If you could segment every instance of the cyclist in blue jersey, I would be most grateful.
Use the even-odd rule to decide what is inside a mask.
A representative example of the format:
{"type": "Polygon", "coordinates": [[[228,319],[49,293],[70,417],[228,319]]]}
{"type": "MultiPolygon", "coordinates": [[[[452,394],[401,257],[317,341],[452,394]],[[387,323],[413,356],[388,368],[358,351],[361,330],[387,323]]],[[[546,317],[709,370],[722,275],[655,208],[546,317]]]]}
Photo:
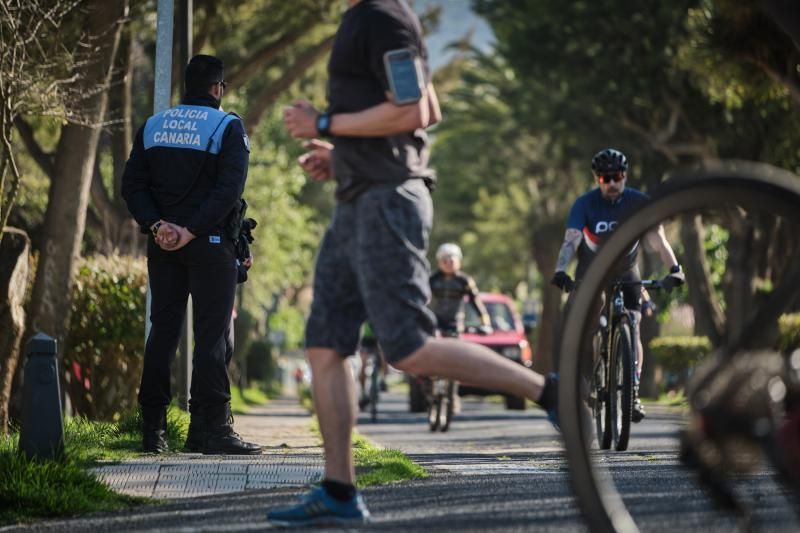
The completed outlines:
{"type": "MultiPolygon", "coordinates": [[[[638,190],[626,187],[628,164],[626,156],[620,151],[609,148],[599,152],[593,157],[591,167],[597,187],[577,198],[569,213],[564,241],[561,247],[552,283],[568,293],[576,284],[565,271],[577,251],[578,261],[575,276],[577,280],[582,279],[591,261],[602,244],[626,216],[644,204],[649,197],[638,190]]],[[[646,234],[648,241],[666,267],[677,286],[684,282],[684,275],[671,246],[667,240],[663,227],[659,225],[657,229],[646,234]]],[[[637,263],[639,245],[638,240],[619,264],[615,277],[630,281],[641,281],[637,263]]],[[[637,364],[633,421],[638,422],[644,418],[645,412],[638,395],[638,386],[643,360],[643,354],[639,330],[639,320],[637,320],[635,333],[637,342],[637,364]]],[[[642,306],[642,285],[628,285],[624,289],[625,307],[640,314],[642,306]]]]}

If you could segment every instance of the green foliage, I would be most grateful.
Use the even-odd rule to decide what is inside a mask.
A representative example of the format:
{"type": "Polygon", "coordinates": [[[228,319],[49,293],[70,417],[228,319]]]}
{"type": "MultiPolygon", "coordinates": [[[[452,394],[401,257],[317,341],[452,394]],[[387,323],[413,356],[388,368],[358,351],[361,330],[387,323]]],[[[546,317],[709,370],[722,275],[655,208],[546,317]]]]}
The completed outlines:
{"type": "Polygon", "coordinates": [[[307,283],[313,263],[313,256],[321,234],[321,227],[314,219],[312,209],[300,203],[298,196],[306,180],[295,160],[301,151],[299,144],[289,139],[280,121],[280,109],[274,109],[265,120],[253,139],[249,173],[245,194],[250,206],[248,214],[257,220],[259,225],[254,232],[255,240],[252,246],[254,264],[250,271],[250,279],[245,286],[244,307],[257,316],[263,316],[263,306],[271,300],[273,294],[281,294],[290,289],[303,287],[307,283]]]}
{"type": "Polygon", "coordinates": [[[796,349],[800,348],[800,313],[794,313],[781,316],[779,320],[779,341],[778,345],[780,350],[784,352],[789,353],[796,349]]]}
{"type": "Polygon", "coordinates": [[[250,346],[247,355],[247,366],[249,379],[267,383],[272,381],[275,365],[272,357],[270,344],[264,339],[253,342],[250,346]]]}
{"type": "Polygon", "coordinates": [[[649,343],[649,348],[657,363],[661,365],[667,370],[675,372],[682,372],[694,366],[711,352],[711,345],[709,340],[705,337],[687,336],[683,337],[656,337],[649,343]]]}
{"type": "MultiPolygon", "coordinates": [[[[84,417],[68,417],[65,422],[65,446],[66,454],[71,461],[88,466],[100,461],[119,460],[136,456],[141,451],[142,435],[142,419],[140,410],[136,408],[123,413],[117,422],[106,422],[92,421],[84,417]]],[[[189,414],[175,407],[169,407],[167,414],[167,424],[166,439],[171,450],[181,450],[185,441],[189,422],[189,414]]]]}
{"type": "Polygon", "coordinates": [[[283,345],[278,348],[285,350],[291,350],[303,347],[305,326],[305,318],[301,310],[296,307],[281,306],[276,312],[271,314],[269,320],[269,327],[271,331],[283,331],[285,335],[285,339],[283,345]]]}
{"type": "Polygon", "coordinates": [[[315,412],[313,400],[313,394],[311,389],[310,384],[304,383],[300,383],[297,387],[298,398],[300,405],[313,415],[315,412]]]}
{"type": "Polygon", "coordinates": [[[392,483],[412,479],[419,479],[429,477],[425,469],[411,460],[402,451],[379,448],[358,433],[354,431],[353,440],[353,451],[356,468],[357,480],[357,486],[362,487],[392,483]]]}
{"type": "Polygon", "coordinates": [[[63,370],[69,377],[68,393],[75,411],[92,419],[113,420],[136,405],[136,393],[141,374],[144,345],[144,329],[146,281],[146,266],[143,258],[95,256],[79,261],[72,294],[71,317],[63,354],[63,370]]]}
{"type": "MultiPolygon", "coordinates": [[[[137,412],[122,417],[119,423],[93,422],[81,417],[65,419],[65,454],[61,460],[30,460],[18,452],[18,434],[0,435],[0,525],[39,518],[67,517],[98,511],[122,509],[149,502],[148,499],[117,494],[85,470],[99,460],[117,460],[133,456],[141,448],[141,419],[137,412]]],[[[189,414],[172,408],[168,414],[167,436],[171,449],[180,449],[185,439],[189,414]]]]}
{"type": "Polygon", "coordinates": [[[246,366],[248,375],[248,379],[252,378],[251,370],[248,359],[251,346],[253,344],[256,332],[256,321],[254,315],[246,309],[238,309],[237,316],[234,322],[234,360],[238,363],[246,360],[246,366]]]}
{"type": "Polygon", "coordinates": [[[233,414],[246,414],[252,406],[264,405],[269,402],[269,398],[264,391],[257,387],[252,387],[248,388],[243,391],[238,387],[232,385],[231,390],[231,410],[233,414]]]}

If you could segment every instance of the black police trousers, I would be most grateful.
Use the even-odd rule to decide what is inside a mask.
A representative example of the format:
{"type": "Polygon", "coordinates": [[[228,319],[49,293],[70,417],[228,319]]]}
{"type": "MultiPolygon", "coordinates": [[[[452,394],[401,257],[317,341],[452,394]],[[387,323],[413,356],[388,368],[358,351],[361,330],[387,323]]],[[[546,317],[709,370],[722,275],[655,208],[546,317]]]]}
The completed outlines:
{"type": "Polygon", "coordinates": [[[221,405],[230,401],[230,385],[227,370],[233,351],[232,314],[236,287],[237,269],[233,243],[218,234],[196,238],[177,251],[163,251],[150,236],[148,240],[148,270],[151,293],[151,329],[146,342],[142,377],[139,394],[139,403],[145,407],[165,407],[171,402],[170,371],[180,339],[188,298],[192,295],[194,328],[194,348],[190,395],[190,407],[206,408],[221,405]]]}

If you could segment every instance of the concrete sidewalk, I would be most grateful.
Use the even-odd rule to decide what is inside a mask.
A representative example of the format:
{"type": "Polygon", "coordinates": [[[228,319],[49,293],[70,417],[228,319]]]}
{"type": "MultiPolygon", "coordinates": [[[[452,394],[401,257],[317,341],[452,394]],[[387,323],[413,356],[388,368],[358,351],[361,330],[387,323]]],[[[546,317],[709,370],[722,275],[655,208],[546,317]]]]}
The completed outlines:
{"type": "Polygon", "coordinates": [[[256,456],[208,456],[200,454],[179,453],[162,456],[147,456],[95,468],[94,473],[115,491],[131,495],[175,499],[280,487],[303,486],[319,481],[323,473],[322,451],[317,439],[310,431],[310,415],[299,404],[297,398],[274,399],[266,406],[252,408],[247,415],[236,415],[234,428],[246,440],[262,444],[265,448],[264,454],[256,456]]]}

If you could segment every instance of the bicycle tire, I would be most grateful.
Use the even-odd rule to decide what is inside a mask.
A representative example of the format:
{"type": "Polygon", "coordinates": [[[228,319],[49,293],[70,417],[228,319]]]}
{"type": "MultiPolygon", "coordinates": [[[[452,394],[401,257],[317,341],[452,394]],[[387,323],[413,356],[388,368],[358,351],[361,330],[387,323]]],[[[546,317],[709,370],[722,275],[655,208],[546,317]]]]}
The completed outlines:
{"type": "Polygon", "coordinates": [[[446,397],[443,400],[446,404],[442,412],[442,418],[440,418],[439,429],[442,433],[448,431],[452,420],[454,407],[454,394],[455,384],[451,379],[448,381],[446,397]]]}
{"type": "Polygon", "coordinates": [[[623,316],[614,331],[612,345],[613,355],[610,359],[611,363],[609,376],[610,380],[609,410],[611,425],[612,440],[616,451],[626,451],[629,443],[633,404],[633,352],[631,342],[631,332],[630,325],[623,316]]]}
{"type": "MultiPolygon", "coordinates": [[[[800,221],[800,182],[794,174],[768,165],[736,161],[728,168],[720,167],[678,177],[665,182],[646,204],[615,230],[601,248],[588,269],[565,322],[565,331],[584,332],[592,319],[590,310],[616,261],[645,231],[655,227],[663,221],[680,214],[734,206],[750,206],[757,210],[769,205],[769,211],[796,222],[800,221]]],[[[584,335],[564,335],[561,343],[559,406],[561,425],[573,490],[587,524],[593,532],[634,532],[638,529],[607,471],[595,467],[589,453],[580,394],[580,357],[584,335]]],[[[770,306],[784,308],[789,296],[776,290],[769,300],[770,306]]],[[[794,283],[797,278],[797,256],[790,261],[790,275],[783,282],[794,283]]],[[[756,326],[773,317],[761,312],[748,323],[756,326]]]]}
{"type": "Polygon", "coordinates": [[[431,432],[435,432],[439,427],[442,403],[441,394],[435,394],[431,399],[428,410],[428,418],[429,428],[431,432]]]}
{"type": "Polygon", "coordinates": [[[612,436],[610,426],[610,417],[608,385],[609,380],[608,363],[608,357],[602,354],[597,354],[597,363],[596,367],[593,371],[592,380],[594,391],[594,403],[592,407],[593,415],[595,419],[595,424],[598,446],[600,449],[607,450],[611,448],[612,436]]]}
{"type": "Polygon", "coordinates": [[[377,410],[379,395],[379,387],[380,371],[379,366],[375,360],[377,356],[371,355],[372,363],[372,370],[370,384],[370,411],[372,424],[377,421],[378,408],[377,410]]]}

